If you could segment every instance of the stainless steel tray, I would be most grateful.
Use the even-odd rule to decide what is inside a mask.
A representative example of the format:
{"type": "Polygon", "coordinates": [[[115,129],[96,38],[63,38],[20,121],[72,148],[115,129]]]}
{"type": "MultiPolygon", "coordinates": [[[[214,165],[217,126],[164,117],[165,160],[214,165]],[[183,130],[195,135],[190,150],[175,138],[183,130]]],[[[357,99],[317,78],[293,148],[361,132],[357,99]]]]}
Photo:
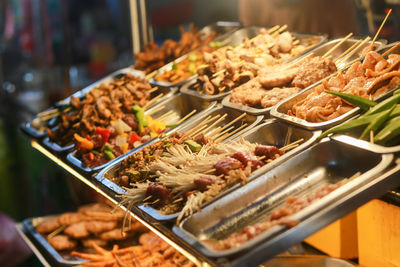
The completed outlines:
{"type": "Polygon", "coordinates": [[[383,153],[381,154],[390,153],[396,153],[400,152],[400,145],[392,146],[384,146],[376,144],[374,144],[348,135],[336,134],[331,137],[331,138],[338,141],[343,142],[350,143],[355,146],[373,151],[377,153],[383,153]]]}
{"type": "MultiPolygon", "coordinates": [[[[187,115],[195,109],[198,111],[194,114],[184,122],[179,125],[175,127],[170,129],[167,133],[171,133],[180,129],[190,122],[191,120],[195,120],[204,113],[212,109],[216,104],[215,102],[200,101],[192,96],[180,94],[176,94],[169,97],[169,98],[150,109],[146,110],[145,114],[152,113],[152,117],[156,118],[162,115],[167,111],[175,111],[171,116],[167,116],[164,122],[168,125],[174,124],[187,115]],[[158,109],[164,105],[164,109],[157,111],[153,113],[153,111],[158,109]]],[[[80,169],[85,172],[89,172],[90,173],[98,171],[103,168],[115,162],[120,158],[124,156],[125,154],[118,157],[102,165],[92,168],[83,165],[81,160],[76,157],[76,151],[71,151],[67,156],[67,160],[80,169]]],[[[138,147],[131,150],[132,151],[138,151],[142,146],[146,146],[158,140],[157,138],[152,138],[151,140],[143,144],[138,147]]]]}
{"type": "MultiPolygon", "coordinates": [[[[228,22],[220,21],[215,23],[214,23],[204,27],[201,31],[207,36],[213,32],[216,32],[216,37],[210,42],[221,42],[225,43],[225,41],[230,39],[230,34],[235,31],[242,27],[239,22],[228,22]]],[[[156,79],[152,78],[150,80],[151,83],[157,85],[173,87],[178,87],[191,80],[196,78],[198,74],[195,74],[190,77],[184,80],[176,82],[157,81],[156,79]]],[[[178,63],[184,60],[188,57],[189,53],[188,53],[171,62],[168,63],[157,70],[156,69],[157,74],[161,74],[165,72],[165,71],[169,71],[173,69],[174,62],[178,63]]],[[[194,51],[198,51],[202,49],[201,47],[194,50],[194,51]]]]}
{"type": "MultiPolygon", "coordinates": [[[[111,181],[111,178],[115,176],[115,174],[119,167],[122,161],[126,158],[135,153],[143,148],[143,145],[142,147],[125,155],[121,158],[117,160],[102,170],[94,177],[96,181],[113,193],[121,193],[127,192],[118,185],[111,181]]],[[[195,119],[194,119],[187,124],[181,127],[178,131],[184,132],[192,128],[208,116],[222,115],[226,113],[227,115],[226,119],[219,124],[213,126],[215,127],[222,126],[236,118],[241,114],[240,112],[219,106],[212,109],[195,119]]],[[[240,126],[245,121],[249,125],[237,133],[226,139],[223,141],[225,142],[233,139],[244,133],[259,123],[260,123],[263,117],[261,116],[246,115],[242,120],[237,121],[232,125],[236,128],[240,126]]],[[[162,214],[157,210],[149,206],[145,205],[139,205],[140,209],[153,218],[158,221],[167,221],[176,219],[179,215],[179,213],[177,213],[166,215],[162,214]]]]}
{"type": "MultiPolygon", "coordinates": [[[[248,38],[250,39],[258,35],[260,29],[266,27],[254,26],[250,26],[238,30],[231,34],[228,38],[231,41],[226,44],[227,45],[235,46],[241,44],[244,38],[248,38]]],[[[220,100],[229,94],[230,94],[230,91],[215,95],[209,95],[197,92],[196,90],[191,88],[197,81],[190,80],[190,81],[183,85],[181,89],[181,93],[190,94],[204,99],[211,100],[220,100]]],[[[301,41],[311,37],[318,38],[317,42],[314,46],[310,47],[301,53],[283,62],[289,62],[303,55],[313,49],[317,47],[326,41],[327,37],[326,35],[322,35],[299,33],[291,32],[291,34],[301,41]]]]}
{"type": "Polygon", "coordinates": [[[336,258],[331,257],[323,255],[292,255],[288,256],[284,255],[279,255],[265,263],[260,266],[269,267],[352,267],[357,266],[354,264],[342,259],[336,258]]]}
{"type": "Polygon", "coordinates": [[[400,185],[400,180],[396,177],[400,170],[400,165],[388,167],[393,159],[393,154],[380,154],[333,140],[326,139],[297,155],[237,190],[206,207],[201,211],[183,221],[180,227],[176,226],[172,229],[175,233],[201,253],[211,258],[224,258],[239,254],[238,261],[232,266],[239,266],[245,262],[250,265],[255,265],[261,263],[300,241],[325,226],[355,209],[371,199],[385,193],[389,189],[400,185]],[[323,198],[314,202],[309,206],[289,218],[300,221],[298,225],[288,229],[282,226],[276,226],[236,248],[223,251],[217,251],[208,246],[204,239],[220,239],[224,238],[248,225],[263,221],[274,208],[281,207],[289,196],[304,196],[313,192],[319,187],[338,182],[353,175],[358,171],[362,172],[360,176],[343,185],[323,198]]]}
{"type": "MultiPolygon", "coordinates": [[[[63,100],[58,102],[59,103],[55,105],[62,105],[69,104],[70,100],[72,96],[81,98],[85,96],[88,92],[97,87],[101,84],[110,82],[122,76],[123,74],[130,73],[137,76],[141,76],[130,68],[125,68],[115,72],[100,80],[75,93],[63,100]]],[[[161,103],[177,92],[177,88],[173,87],[168,87],[158,86],[158,90],[151,93],[151,98],[153,98],[161,93],[165,95],[153,103],[150,108],[161,103]]],[[[66,146],[61,146],[56,143],[51,141],[49,137],[45,137],[43,140],[43,144],[49,149],[53,152],[57,153],[61,153],[66,152],[74,148],[74,144],[66,146]]]]}
{"type": "Polygon", "coordinates": [[[33,239],[32,241],[40,246],[40,250],[46,253],[50,260],[55,263],[59,266],[67,266],[80,265],[84,260],[72,256],[64,255],[64,257],[48,243],[46,239],[42,235],[36,231],[36,226],[41,222],[46,219],[47,219],[53,216],[45,216],[47,217],[28,218],[23,221],[23,227],[29,237],[33,239]]]}
{"type": "MultiPolygon", "coordinates": [[[[265,114],[263,115],[268,115],[273,107],[263,108],[256,108],[236,103],[230,102],[230,95],[223,98],[222,103],[225,106],[245,112],[256,115],[265,114]]],[[[312,53],[315,56],[322,56],[337,44],[345,38],[338,38],[322,44],[309,52],[305,55],[312,53]]],[[[357,42],[361,38],[349,38],[338,47],[332,52],[333,58],[336,58],[357,42]]],[[[381,48],[386,44],[386,40],[379,40],[374,43],[377,45],[377,50],[381,48]]],[[[358,53],[356,53],[344,61],[344,65],[354,60],[358,57],[358,53]]],[[[368,42],[359,48],[358,52],[360,52],[372,42],[368,42]]]]}

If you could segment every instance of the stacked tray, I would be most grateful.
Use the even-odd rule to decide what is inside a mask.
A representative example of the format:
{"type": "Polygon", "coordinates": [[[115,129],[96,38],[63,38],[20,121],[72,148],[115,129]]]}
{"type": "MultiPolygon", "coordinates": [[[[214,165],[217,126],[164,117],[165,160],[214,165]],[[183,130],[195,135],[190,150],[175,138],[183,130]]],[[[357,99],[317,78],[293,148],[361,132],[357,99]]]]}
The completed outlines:
{"type": "MultiPolygon", "coordinates": [[[[344,38],[337,38],[339,39],[332,40],[319,46],[312,50],[307,54],[305,56],[312,54],[314,56],[322,56],[326,53],[332,48],[339,44],[331,53],[334,59],[361,40],[361,38],[352,38],[344,40],[344,38]]],[[[259,108],[251,107],[246,105],[230,102],[230,95],[227,95],[222,101],[222,105],[235,109],[252,114],[259,115],[261,114],[268,115],[273,107],[263,108],[259,108]]],[[[339,69],[349,62],[351,62],[359,57],[359,53],[356,53],[349,57],[346,57],[338,68],[339,69]]],[[[386,40],[380,40],[374,43],[378,49],[382,47],[386,44],[386,40]]],[[[357,52],[360,52],[366,47],[372,43],[368,42],[361,46],[360,46],[357,52]]],[[[313,84],[307,88],[303,89],[306,90],[314,86],[313,84]]]]}
{"type": "MultiPolygon", "coordinates": [[[[248,38],[251,39],[259,34],[259,30],[264,27],[251,26],[240,29],[236,31],[232,34],[227,37],[228,42],[226,42],[225,46],[234,46],[238,45],[242,43],[244,38],[248,38]]],[[[308,52],[314,48],[317,47],[326,41],[326,35],[305,34],[301,33],[290,33],[299,40],[301,45],[304,42],[308,42],[310,39],[315,40],[315,43],[309,47],[304,51],[298,55],[291,58],[284,62],[289,62],[308,52]]],[[[192,77],[189,82],[183,85],[181,89],[181,92],[199,97],[204,99],[211,100],[221,100],[230,93],[229,91],[214,95],[210,95],[198,92],[196,90],[193,86],[196,82],[192,80],[196,77],[192,77]]]]}
{"type": "MultiPolygon", "coordinates": [[[[355,139],[350,136],[338,135],[321,140],[317,139],[323,129],[341,122],[350,118],[358,113],[357,108],[343,116],[322,124],[309,124],[305,121],[287,117],[286,113],[292,103],[304,98],[316,84],[274,107],[271,112],[275,119],[264,120],[265,111],[247,109],[243,106],[233,106],[223,100],[224,105],[219,104],[214,100],[221,100],[224,95],[210,96],[200,94],[189,87],[196,81],[191,80],[181,88],[181,93],[177,93],[177,89],[159,85],[152,98],[162,92],[165,95],[146,111],[156,118],[170,111],[171,123],[178,121],[194,110],[197,110],[189,119],[164,134],[168,137],[176,132],[186,132],[198,126],[209,117],[227,115],[225,121],[212,127],[222,127],[240,117],[233,125],[235,130],[245,123],[248,124],[224,140],[224,144],[242,139],[262,145],[281,147],[300,140],[299,145],[251,174],[247,184],[233,186],[201,205],[201,210],[184,219],[180,225],[174,225],[179,213],[165,215],[148,205],[139,204],[131,208],[132,215],[171,243],[197,258],[216,265],[229,266],[258,265],[337,219],[345,215],[373,198],[380,196],[390,189],[400,186],[399,180],[400,162],[393,152],[399,152],[398,148],[383,148],[355,139]],[[275,208],[281,208],[288,197],[303,197],[314,193],[321,187],[334,184],[350,177],[359,171],[361,176],[352,179],[324,197],[312,202],[309,206],[289,217],[295,224],[290,228],[280,225],[275,226],[240,246],[224,250],[216,250],[214,240],[221,240],[249,225],[265,220],[275,208]]],[[[43,153],[89,185],[106,196],[115,203],[120,200],[116,195],[127,191],[122,187],[111,180],[124,160],[161,139],[156,138],[103,165],[92,168],[85,167],[76,156],[73,146],[66,148],[57,148],[48,139],[45,132],[38,132],[29,124],[33,121],[24,124],[22,128],[40,147],[43,153]]],[[[248,27],[240,30],[231,35],[224,36],[233,44],[240,43],[242,38],[255,36],[259,27],[248,27]]],[[[122,69],[74,94],[75,97],[81,97],[102,82],[110,81],[133,69],[122,69]]],[[[323,54],[341,39],[326,43],[313,51],[315,55],[323,54]]],[[[340,50],[344,50],[357,40],[349,39],[340,50]]],[[[294,34],[298,39],[311,37],[308,35],[294,34]]],[[[318,36],[320,43],[324,41],[325,36],[318,36]]],[[[25,224],[28,229],[32,221],[27,220],[25,224]]],[[[64,100],[61,104],[69,103],[70,97],[64,100]]],[[[44,246],[42,250],[51,250],[44,246]]],[[[56,126],[55,119],[51,123],[56,126]]]]}

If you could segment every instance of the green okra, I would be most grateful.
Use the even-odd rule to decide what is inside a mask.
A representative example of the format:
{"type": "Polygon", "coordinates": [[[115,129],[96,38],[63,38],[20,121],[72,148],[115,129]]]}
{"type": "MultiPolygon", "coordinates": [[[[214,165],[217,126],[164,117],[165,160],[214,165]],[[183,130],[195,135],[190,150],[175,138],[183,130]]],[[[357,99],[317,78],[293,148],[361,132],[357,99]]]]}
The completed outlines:
{"type": "Polygon", "coordinates": [[[396,94],[381,102],[366,112],[363,116],[366,116],[378,113],[392,107],[394,105],[399,103],[400,99],[400,94],[396,94]]]}
{"type": "Polygon", "coordinates": [[[331,91],[324,91],[327,93],[337,96],[350,103],[356,106],[365,111],[367,111],[372,107],[376,106],[377,104],[376,102],[363,97],[357,95],[339,92],[331,91]]]}
{"type": "Polygon", "coordinates": [[[395,106],[394,104],[392,107],[392,108],[389,109],[380,113],[378,113],[379,115],[376,119],[371,122],[364,130],[361,135],[360,138],[361,139],[367,140],[370,132],[372,131],[374,133],[380,129],[381,127],[390,117],[391,112],[394,110],[395,106]]]}
{"type": "Polygon", "coordinates": [[[385,127],[382,128],[374,138],[374,142],[380,144],[385,144],[389,142],[394,138],[400,135],[400,117],[396,117],[394,118],[393,118],[387,122],[385,127]]]}

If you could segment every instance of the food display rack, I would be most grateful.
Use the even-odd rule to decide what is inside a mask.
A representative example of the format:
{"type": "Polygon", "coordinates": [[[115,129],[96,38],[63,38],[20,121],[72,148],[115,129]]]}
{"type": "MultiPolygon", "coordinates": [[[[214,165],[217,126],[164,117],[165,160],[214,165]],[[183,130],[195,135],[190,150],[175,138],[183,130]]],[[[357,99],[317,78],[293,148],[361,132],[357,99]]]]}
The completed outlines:
{"type": "MultiPolygon", "coordinates": [[[[145,212],[137,206],[128,210],[124,205],[120,207],[184,255],[190,260],[199,266],[255,266],[264,262],[300,242],[308,236],[361,206],[368,201],[381,196],[386,192],[400,186],[400,161],[398,157],[393,151],[385,152],[378,151],[367,143],[343,138],[326,138],[321,141],[313,140],[305,147],[296,151],[286,159],[265,169],[246,185],[237,187],[210,204],[202,208],[204,213],[199,212],[184,220],[182,225],[175,225],[175,221],[160,221],[145,212]],[[317,158],[324,155],[323,151],[332,151],[326,148],[320,149],[325,146],[340,150],[338,154],[351,150],[356,150],[355,155],[365,155],[376,160],[374,170],[364,169],[359,183],[348,185],[331,196],[309,207],[299,215],[300,223],[291,229],[272,229],[276,232],[268,231],[255,239],[242,249],[219,253],[210,251],[202,245],[199,238],[189,232],[192,231],[200,233],[209,229],[196,229],[204,220],[204,216],[215,214],[217,210],[223,208],[221,214],[228,216],[234,216],[236,212],[242,212],[242,217],[254,203],[259,204],[264,208],[274,203],[269,203],[268,196],[259,190],[271,184],[269,176],[284,175],[289,179],[284,184],[298,179],[300,174],[296,174],[296,166],[300,166],[302,158],[306,158],[311,153],[318,153],[311,158],[317,158]],[[237,206],[232,208],[232,202],[239,199],[237,206]],[[285,170],[291,171],[292,178],[285,170]]],[[[118,206],[119,200],[110,188],[99,180],[97,176],[101,171],[88,172],[68,160],[67,153],[56,153],[47,147],[42,136],[30,134],[31,146],[36,149],[73,176],[118,206]]],[[[17,230],[39,258],[44,265],[53,266],[27,234],[22,225],[16,224],[17,230]]],[[[272,120],[260,121],[269,118],[259,115],[256,124],[246,130],[243,134],[250,133],[252,129],[259,134],[258,128],[272,120]]],[[[184,125],[194,124],[202,119],[202,114],[197,114],[174,130],[185,129],[184,125]]],[[[331,167],[342,164],[338,157],[324,162],[331,167]]],[[[204,113],[220,105],[215,102],[209,101],[209,107],[205,108],[204,113]]],[[[174,91],[159,105],[180,94],[185,94],[174,91]]],[[[332,173],[342,178],[349,177],[349,173],[341,169],[342,173],[332,173]]],[[[314,136],[319,133],[308,129],[303,129],[314,136]]],[[[277,123],[293,127],[278,118],[277,123]]],[[[111,167],[121,160],[117,160],[109,164],[105,168],[111,167]]],[[[218,224],[218,220],[226,219],[213,218],[209,221],[218,224]]],[[[389,193],[390,196],[397,195],[397,193],[389,193]]],[[[129,156],[137,150],[128,153],[129,156]]],[[[253,212],[250,208],[249,215],[253,212]]],[[[353,168],[359,168],[355,164],[353,168]]],[[[360,169],[366,167],[360,165],[360,169]]],[[[259,211],[255,211],[255,217],[259,211]]]]}

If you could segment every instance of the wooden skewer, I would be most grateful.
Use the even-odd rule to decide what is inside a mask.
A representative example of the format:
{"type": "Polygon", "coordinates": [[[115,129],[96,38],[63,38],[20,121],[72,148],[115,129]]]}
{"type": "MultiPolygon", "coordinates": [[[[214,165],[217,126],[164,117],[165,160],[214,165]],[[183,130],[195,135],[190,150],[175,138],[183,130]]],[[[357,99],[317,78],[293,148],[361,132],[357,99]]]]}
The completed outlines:
{"type": "Polygon", "coordinates": [[[204,174],[207,174],[212,173],[216,171],[216,169],[211,169],[209,170],[204,172],[204,174]]]}
{"type": "Polygon", "coordinates": [[[38,117],[43,117],[50,114],[54,113],[58,113],[59,111],[60,110],[56,108],[54,109],[53,109],[41,112],[36,115],[38,117]]]}
{"type": "Polygon", "coordinates": [[[199,128],[195,131],[192,133],[184,135],[186,136],[190,136],[194,137],[200,134],[200,132],[204,130],[208,125],[206,123],[205,125],[201,125],[203,126],[199,128]]]}
{"type": "MultiPolygon", "coordinates": [[[[234,129],[234,126],[232,126],[219,133],[213,136],[213,139],[216,139],[221,136],[225,134],[231,130],[234,129]]],[[[222,131],[222,128],[221,129],[222,131]]]]}
{"type": "Polygon", "coordinates": [[[155,119],[159,121],[174,113],[174,112],[175,111],[171,110],[166,113],[155,119]]]}
{"type": "Polygon", "coordinates": [[[285,30],[286,30],[287,26],[287,24],[284,25],[278,30],[272,34],[271,35],[272,37],[276,37],[282,32],[285,30]]]}
{"type": "Polygon", "coordinates": [[[208,127],[200,132],[199,134],[201,133],[205,134],[206,133],[213,127],[222,121],[226,118],[227,114],[226,113],[208,127]]]}
{"type": "Polygon", "coordinates": [[[151,105],[165,94],[162,93],[158,95],[149,101],[144,105],[144,108],[146,108],[150,106],[151,105]]]}
{"type": "Polygon", "coordinates": [[[301,62],[312,56],[314,53],[312,52],[308,54],[289,64],[284,68],[287,69],[288,69],[294,66],[299,64],[301,62]]]}
{"type": "Polygon", "coordinates": [[[226,86],[224,86],[217,89],[220,91],[221,92],[225,90],[226,86]]]}
{"type": "Polygon", "coordinates": [[[191,116],[198,111],[195,109],[193,110],[188,114],[177,122],[176,124],[180,124],[181,123],[191,116]]]}
{"type": "Polygon", "coordinates": [[[143,198],[143,202],[145,202],[151,198],[153,196],[151,195],[150,195],[144,199],[143,198]]]}
{"type": "MultiPolygon", "coordinates": [[[[342,59],[337,62],[337,64],[342,64],[347,60],[359,49],[367,42],[371,39],[370,38],[369,36],[367,37],[354,49],[348,54],[342,58],[342,59]]],[[[360,59],[358,57],[356,61],[360,59]]]]}
{"type": "Polygon", "coordinates": [[[157,85],[156,87],[151,88],[149,91],[149,93],[151,93],[157,91],[159,89],[157,85]]]}
{"type": "Polygon", "coordinates": [[[400,42],[397,43],[397,44],[388,50],[384,53],[382,55],[383,57],[387,55],[400,46],[400,42]]]}
{"type": "Polygon", "coordinates": [[[296,39],[298,40],[296,40],[291,44],[295,45],[298,45],[300,42],[300,40],[296,39]]]}
{"type": "Polygon", "coordinates": [[[281,25],[275,25],[275,26],[271,28],[266,31],[267,34],[270,34],[274,32],[281,27],[279,26],[281,25]]]}
{"type": "Polygon", "coordinates": [[[183,198],[179,198],[173,201],[174,204],[180,202],[184,200],[183,198]]]}
{"type": "Polygon", "coordinates": [[[156,199],[155,201],[151,203],[151,205],[155,204],[160,201],[160,199],[156,199]]]}
{"type": "Polygon", "coordinates": [[[187,131],[185,131],[187,132],[183,135],[188,136],[195,132],[199,129],[202,128],[207,127],[207,123],[208,123],[214,120],[219,118],[220,116],[219,114],[213,117],[209,116],[203,121],[194,127],[187,131]]]}
{"type": "Polygon", "coordinates": [[[324,58],[330,54],[337,48],[353,35],[352,31],[351,33],[350,33],[334,46],[325,53],[322,57],[324,58]]]}
{"type": "Polygon", "coordinates": [[[226,70],[227,69],[222,69],[224,70],[221,70],[213,74],[212,77],[215,77],[219,75],[219,74],[223,74],[226,70]]]}
{"type": "Polygon", "coordinates": [[[370,134],[370,143],[373,144],[374,144],[374,133],[371,129],[370,134]]]}
{"type": "Polygon", "coordinates": [[[359,44],[362,40],[360,39],[356,42],[346,50],[334,60],[336,62],[337,61],[351,51],[357,46],[359,45],[359,44]]]}
{"type": "Polygon", "coordinates": [[[151,79],[151,78],[157,74],[157,70],[154,71],[146,75],[145,78],[147,80],[151,79]]]}
{"type": "Polygon", "coordinates": [[[226,139],[236,133],[241,130],[248,125],[246,124],[248,123],[246,123],[242,125],[233,131],[222,136],[215,140],[216,143],[217,141],[217,143],[222,141],[226,139]]]}
{"type": "Polygon", "coordinates": [[[48,240],[52,238],[61,232],[68,226],[65,225],[63,225],[61,226],[49,234],[47,237],[48,240]]]}
{"type": "Polygon", "coordinates": [[[165,108],[165,105],[163,105],[159,107],[148,112],[147,115],[151,115],[165,108]]]}
{"type": "Polygon", "coordinates": [[[241,119],[247,115],[248,114],[245,113],[241,114],[241,115],[230,122],[223,126],[221,130],[224,130],[225,129],[237,121],[241,119]]]}
{"type": "Polygon", "coordinates": [[[293,148],[299,145],[299,143],[301,143],[304,139],[302,138],[296,141],[281,148],[280,149],[281,151],[285,151],[293,148]]]}
{"type": "Polygon", "coordinates": [[[36,120],[44,121],[49,120],[60,115],[62,113],[60,112],[56,113],[54,113],[46,115],[39,117],[36,118],[36,120]]]}
{"type": "Polygon", "coordinates": [[[373,45],[380,33],[380,32],[382,29],[388,18],[392,11],[392,9],[389,9],[389,10],[387,14],[379,28],[372,41],[371,45],[373,45]]]}

